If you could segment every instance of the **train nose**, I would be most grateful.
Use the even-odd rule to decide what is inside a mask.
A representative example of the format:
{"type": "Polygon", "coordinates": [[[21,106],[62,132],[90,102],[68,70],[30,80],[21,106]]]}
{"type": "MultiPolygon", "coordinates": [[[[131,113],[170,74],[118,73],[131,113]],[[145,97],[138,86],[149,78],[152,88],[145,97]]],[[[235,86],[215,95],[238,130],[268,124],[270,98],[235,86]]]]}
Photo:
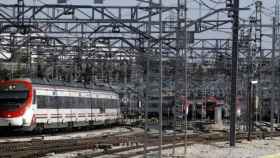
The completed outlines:
{"type": "Polygon", "coordinates": [[[22,126],[23,122],[23,120],[21,119],[12,119],[4,118],[0,118],[0,127],[5,127],[18,126],[22,126]]]}
{"type": "Polygon", "coordinates": [[[8,119],[4,118],[0,118],[0,126],[2,127],[11,126],[12,125],[10,121],[8,119]]]}

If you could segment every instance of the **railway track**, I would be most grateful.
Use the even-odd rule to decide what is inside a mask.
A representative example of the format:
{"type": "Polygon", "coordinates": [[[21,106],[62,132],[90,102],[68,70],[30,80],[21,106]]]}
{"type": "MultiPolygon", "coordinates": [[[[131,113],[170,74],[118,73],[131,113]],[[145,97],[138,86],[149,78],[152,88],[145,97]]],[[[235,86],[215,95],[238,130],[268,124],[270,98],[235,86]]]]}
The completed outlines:
{"type": "MultiPolygon", "coordinates": [[[[0,157],[11,158],[35,158],[44,156],[49,153],[62,153],[81,150],[91,149],[96,151],[98,151],[89,155],[84,155],[87,157],[95,157],[108,154],[108,155],[113,154],[139,149],[137,152],[128,154],[127,157],[135,155],[143,154],[143,150],[139,150],[143,148],[144,134],[135,134],[129,135],[124,136],[115,135],[111,136],[104,136],[89,138],[72,139],[64,140],[33,140],[28,142],[6,143],[0,143],[0,157]],[[96,149],[102,149],[101,151],[96,149]]],[[[188,136],[188,144],[203,143],[209,143],[221,141],[226,141],[228,137],[227,133],[209,133],[205,134],[196,134],[188,136]]],[[[183,145],[184,136],[179,134],[176,138],[169,136],[164,137],[164,148],[171,148],[170,144],[174,141],[176,141],[176,146],[180,146],[183,145]]],[[[280,136],[280,132],[276,132],[272,133],[254,133],[252,136],[253,139],[259,137],[273,137],[280,136]]],[[[151,138],[148,143],[150,147],[157,146],[157,138],[151,138]]],[[[240,133],[237,135],[237,139],[246,139],[248,134],[244,133],[240,133]]],[[[154,150],[152,147],[148,150],[154,150]]]]}
{"type": "MultiPolygon", "coordinates": [[[[121,148],[117,149],[113,149],[106,152],[100,152],[82,155],[79,155],[79,157],[84,158],[93,157],[104,156],[108,155],[108,156],[113,154],[116,155],[116,154],[122,158],[129,158],[141,155],[144,155],[143,145],[137,145],[139,146],[134,146],[121,148]]],[[[192,137],[192,135],[189,135],[187,145],[191,145],[200,143],[201,144],[210,144],[216,142],[228,141],[228,135],[225,133],[224,135],[220,135],[216,133],[213,134],[209,133],[210,134],[196,135],[198,137],[192,137]]],[[[162,148],[165,149],[163,150],[173,148],[173,144],[170,144],[173,139],[173,141],[175,140],[176,142],[175,147],[181,147],[186,145],[183,141],[182,136],[179,136],[174,139],[174,137],[169,137],[164,139],[164,144],[162,148]]],[[[280,133],[278,132],[269,133],[257,132],[252,135],[251,138],[254,139],[268,137],[279,137],[280,133]]],[[[154,140],[151,139],[148,143],[150,146],[147,151],[150,152],[157,151],[158,149],[157,145],[154,140]]],[[[242,140],[247,139],[247,133],[238,133],[237,136],[237,140],[242,140]]]]}
{"type": "Polygon", "coordinates": [[[117,136],[106,136],[106,137],[84,138],[79,139],[57,140],[39,140],[26,142],[8,143],[0,143],[0,157],[20,158],[24,158],[37,157],[43,156],[49,153],[60,153],[79,150],[88,149],[95,149],[106,148],[112,145],[117,146],[121,144],[119,143],[127,143],[128,140],[133,140],[135,136],[125,136],[121,137],[117,136]]]}

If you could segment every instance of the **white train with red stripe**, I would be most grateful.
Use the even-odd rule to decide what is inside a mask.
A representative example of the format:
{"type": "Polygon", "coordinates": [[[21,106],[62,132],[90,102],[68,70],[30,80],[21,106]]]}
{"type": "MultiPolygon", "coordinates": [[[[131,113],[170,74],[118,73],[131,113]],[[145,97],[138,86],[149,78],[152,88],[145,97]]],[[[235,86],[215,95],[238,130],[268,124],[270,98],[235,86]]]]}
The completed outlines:
{"type": "Polygon", "coordinates": [[[18,129],[51,128],[74,127],[103,124],[106,123],[112,123],[117,122],[119,118],[121,118],[120,110],[119,95],[111,90],[91,88],[87,88],[50,84],[49,82],[41,83],[35,82],[28,79],[19,79],[17,80],[10,80],[0,81],[0,128],[18,129]]]}

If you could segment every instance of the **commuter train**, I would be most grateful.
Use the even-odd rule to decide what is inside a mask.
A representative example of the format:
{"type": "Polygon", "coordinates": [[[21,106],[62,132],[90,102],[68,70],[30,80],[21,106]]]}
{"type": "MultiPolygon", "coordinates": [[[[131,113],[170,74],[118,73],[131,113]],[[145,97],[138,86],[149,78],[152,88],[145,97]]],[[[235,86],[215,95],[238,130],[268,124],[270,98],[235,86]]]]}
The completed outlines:
{"type": "Polygon", "coordinates": [[[102,124],[115,123],[121,118],[120,110],[119,95],[111,90],[92,88],[84,88],[81,86],[69,86],[53,84],[49,82],[40,83],[27,79],[19,79],[15,80],[8,80],[0,81],[0,129],[28,130],[61,128],[74,127],[78,127],[102,124]]]}

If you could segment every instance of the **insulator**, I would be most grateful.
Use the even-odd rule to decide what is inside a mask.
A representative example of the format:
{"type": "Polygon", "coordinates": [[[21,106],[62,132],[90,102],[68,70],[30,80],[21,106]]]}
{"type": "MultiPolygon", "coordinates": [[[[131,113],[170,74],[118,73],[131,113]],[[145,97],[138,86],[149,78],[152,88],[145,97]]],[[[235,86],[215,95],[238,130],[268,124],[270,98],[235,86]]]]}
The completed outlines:
{"type": "Polygon", "coordinates": [[[231,18],[233,17],[233,12],[231,11],[228,12],[228,17],[231,18]]]}
{"type": "Polygon", "coordinates": [[[233,7],[233,3],[232,0],[226,0],[226,8],[232,8],[233,7]]]}
{"type": "Polygon", "coordinates": [[[256,7],[261,8],[263,3],[261,2],[263,1],[256,1],[255,3],[256,7]]]}
{"type": "Polygon", "coordinates": [[[103,0],[94,0],[94,3],[97,4],[103,4],[104,3],[103,0]]]}
{"type": "Polygon", "coordinates": [[[113,26],[112,31],[114,33],[119,33],[120,32],[120,28],[117,26],[113,26]]]}
{"type": "Polygon", "coordinates": [[[67,3],[67,0],[57,0],[57,3],[60,4],[67,3]]]}
{"type": "MultiPolygon", "coordinates": [[[[226,0],[226,8],[230,8],[229,9],[233,8],[233,4],[232,0],[226,0]]],[[[230,10],[228,12],[228,17],[231,18],[233,17],[233,12],[234,11],[230,10]]]]}
{"type": "Polygon", "coordinates": [[[249,22],[252,23],[256,23],[256,17],[254,17],[250,16],[249,18],[249,22]]]}

